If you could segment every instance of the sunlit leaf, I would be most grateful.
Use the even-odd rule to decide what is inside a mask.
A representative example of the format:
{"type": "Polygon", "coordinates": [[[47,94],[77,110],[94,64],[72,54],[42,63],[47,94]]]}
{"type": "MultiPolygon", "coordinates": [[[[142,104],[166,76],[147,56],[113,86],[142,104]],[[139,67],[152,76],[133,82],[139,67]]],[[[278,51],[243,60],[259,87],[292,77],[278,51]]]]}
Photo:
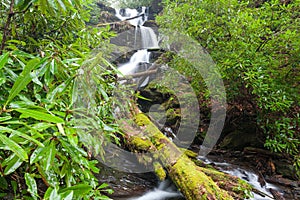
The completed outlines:
{"type": "Polygon", "coordinates": [[[11,116],[7,116],[5,117],[0,117],[0,122],[6,121],[12,119],[12,117],[11,116]]]}
{"type": "Polygon", "coordinates": [[[88,193],[92,190],[92,186],[85,184],[79,184],[74,186],[73,186],[60,190],[60,193],[63,193],[69,191],[73,191],[75,196],[83,196],[88,193]]]}
{"type": "Polygon", "coordinates": [[[16,130],[14,130],[10,128],[2,126],[0,126],[0,133],[11,133],[23,138],[24,138],[35,143],[40,146],[44,146],[43,144],[30,136],[26,134],[16,130]]]}
{"type": "Polygon", "coordinates": [[[37,186],[35,179],[28,173],[25,173],[25,181],[28,188],[28,190],[31,195],[34,199],[37,199],[38,195],[37,186]]]}
{"type": "Polygon", "coordinates": [[[37,110],[31,109],[16,109],[16,111],[22,113],[21,118],[33,118],[37,120],[45,121],[53,123],[64,123],[64,120],[62,118],[49,114],[48,113],[37,110]]]}
{"type": "Polygon", "coordinates": [[[9,52],[6,53],[0,56],[0,70],[4,67],[8,60],[9,54],[9,52]]]}
{"type": "Polygon", "coordinates": [[[45,158],[45,166],[44,168],[46,172],[49,170],[52,165],[54,165],[54,159],[56,154],[56,150],[54,141],[52,141],[50,145],[46,148],[45,155],[44,154],[45,158]]]}
{"type": "Polygon", "coordinates": [[[12,88],[10,91],[9,95],[5,104],[6,105],[16,96],[26,87],[29,82],[30,84],[31,78],[30,72],[40,64],[40,59],[36,58],[29,61],[20,75],[19,75],[12,88]]]}
{"type": "Polygon", "coordinates": [[[14,141],[0,133],[0,140],[2,143],[6,145],[6,147],[16,154],[20,159],[25,161],[26,160],[28,159],[28,156],[25,150],[19,145],[14,141]]]}

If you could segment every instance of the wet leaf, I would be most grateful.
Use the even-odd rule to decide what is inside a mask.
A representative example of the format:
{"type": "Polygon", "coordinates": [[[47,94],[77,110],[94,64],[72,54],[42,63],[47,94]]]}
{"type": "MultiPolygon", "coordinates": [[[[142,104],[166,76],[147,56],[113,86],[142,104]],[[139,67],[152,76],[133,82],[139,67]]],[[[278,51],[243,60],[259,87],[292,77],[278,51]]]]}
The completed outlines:
{"type": "Polygon", "coordinates": [[[0,69],[2,69],[4,67],[8,60],[9,54],[9,52],[5,53],[5,54],[0,56],[0,69]]]}
{"type": "Polygon", "coordinates": [[[4,172],[5,176],[6,175],[10,174],[16,171],[16,169],[17,169],[22,165],[23,161],[19,158],[17,154],[13,154],[13,155],[5,160],[3,165],[5,165],[6,166],[4,172]]]}
{"type": "Polygon", "coordinates": [[[11,129],[11,128],[0,126],[0,133],[2,132],[11,133],[19,136],[35,143],[40,146],[44,146],[43,144],[32,137],[26,134],[16,130],[11,129]]]}
{"type": "Polygon", "coordinates": [[[24,161],[28,159],[28,156],[25,150],[19,145],[14,141],[0,133],[0,141],[7,146],[5,147],[10,150],[16,154],[20,159],[24,161]]]}
{"type": "Polygon", "coordinates": [[[6,101],[5,106],[21,92],[30,82],[32,78],[31,77],[30,72],[40,64],[40,59],[36,58],[31,60],[27,63],[27,64],[24,69],[18,77],[13,86],[6,101]]]}
{"type": "Polygon", "coordinates": [[[28,188],[28,192],[30,193],[33,198],[33,199],[37,199],[38,195],[37,186],[35,179],[28,173],[25,173],[25,181],[28,188]]]}
{"type": "Polygon", "coordinates": [[[16,109],[16,111],[22,113],[21,118],[33,118],[37,120],[45,121],[53,123],[64,123],[64,120],[61,118],[47,113],[40,111],[32,109],[24,109],[20,108],[22,109],[16,109]]]}
{"type": "Polygon", "coordinates": [[[74,186],[73,186],[60,190],[61,194],[62,193],[69,191],[73,191],[75,196],[83,196],[88,193],[92,190],[92,186],[85,184],[79,184],[74,186]]]}

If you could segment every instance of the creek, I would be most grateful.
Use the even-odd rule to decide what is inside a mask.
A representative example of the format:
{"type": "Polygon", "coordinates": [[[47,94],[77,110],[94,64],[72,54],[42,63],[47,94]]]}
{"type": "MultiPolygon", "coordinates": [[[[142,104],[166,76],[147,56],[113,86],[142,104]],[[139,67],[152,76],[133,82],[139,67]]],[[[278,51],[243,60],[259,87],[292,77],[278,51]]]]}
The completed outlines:
{"type": "MultiPolygon", "coordinates": [[[[122,63],[118,63],[118,70],[125,76],[148,71],[152,64],[151,61],[151,55],[154,50],[159,50],[159,43],[156,35],[153,29],[142,25],[148,20],[149,9],[145,7],[142,7],[138,9],[128,9],[130,8],[120,9],[116,8],[116,17],[123,21],[126,20],[134,27],[134,42],[133,46],[135,51],[127,62],[122,63]]],[[[158,182],[151,174],[141,179],[132,179],[125,175],[122,182],[116,183],[120,185],[128,190],[128,185],[129,181],[131,185],[129,189],[130,192],[125,195],[116,196],[112,199],[121,200],[183,200],[184,198],[181,194],[171,182],[172,181],[167,180],[163,182],[158,182]],[[145,188],[136,191],[133,189],[144,184],[145,188]],[[138,182],[135,183],[131,180],[135,180],[138,182]],[[152,179],[150,182],[146,179],[152,179]]],[[[247,167],[247,163],[239,164],[241,163],[232,163],[225,161],[219,161],[216,157],[212,157],[199,157],[199,159],[206,163],[214,166],[219,170],[240,178],[251,184],[259,192],[251,194],[253,195],[252,200],[270,200],[274,198],[269,189],[277,190],[280,194],[284,195],[285,188],[280,187],[270,183],[266,182],[262,185],[259,180],[260,176],[252,168],[247,167]]],[[[138,88],[144,87],[150,82],[150,76],[145,77],[135,78],[133,80],[138,86],[138,88]]],[[[102,176],[102,180],[106,180],[102,176]]]]}

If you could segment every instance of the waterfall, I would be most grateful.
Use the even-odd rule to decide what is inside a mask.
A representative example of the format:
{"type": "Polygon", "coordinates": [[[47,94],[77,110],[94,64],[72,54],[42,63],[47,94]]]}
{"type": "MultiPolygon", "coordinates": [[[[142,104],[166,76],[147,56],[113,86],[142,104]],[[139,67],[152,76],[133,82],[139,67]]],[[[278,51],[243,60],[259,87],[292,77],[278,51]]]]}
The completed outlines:
{"type": "Polygon", "coordinates": [[[141,26],[139,26],[141,33],[142,40],[142,44],[143,48],[150,49],[158,49],[159,47],[157,37],[155,33],[152,28],[141,26]]]}
{"type": "MultiPolygon", "coordinates": [[[[116,8],[116,15],[120,20],[124,20],[131,19],[127,21],[135,27],[135,31],[134,40],[135,42],[134,47],[140,47],[141,49],[134,53],[129,62],[119,65],[118,70],[124,75],[131,75],[138,72],[143,72],[148,70],[149,66],[151,66],[150,61],[150,57],[151,53],[147,49],[159,49],[159,46],[156,34],[152,28],[143,26],[143,24],[147,21],[148,17],[148,12],[146,7],[142,7],[139,9],[132,9],[128,8],[122,9],[116,8]],[[137,37],[139,33],[141,39],[140,43],[142,44],[137,44],[137,37]]],[[[150,78],[146,77],[138,85],[138,87],[145,87],[148,83],[150,78]]],[[[134,79],[135,82],[138,82],[138,79],[134,79]]]]}
{"type": "Polygon", "coordinates": [[[137,52],[133,54],[128,63],[123,64],[118,67],[118,69],[122,74],[123,75],[130,75],[143,70],[143,69],[149,62],[150,56],[150,52],[149,52],[145,49],[141,49],[143,50],[138,50],[137,52]]]}
{"type": "Polygon", "coordinates": [[[138,9],[124,8],[126,9],[115,8],[116,16],[117,17],[122,21],[130,18],[137,17],[138,18],[136,18],[129,20],[129,23],[135,26],[143,25],[148,19],[147,7],[142,7],[139,12],[138,9]],[[136,16],[141,16],[139,17],[136,16]]]}

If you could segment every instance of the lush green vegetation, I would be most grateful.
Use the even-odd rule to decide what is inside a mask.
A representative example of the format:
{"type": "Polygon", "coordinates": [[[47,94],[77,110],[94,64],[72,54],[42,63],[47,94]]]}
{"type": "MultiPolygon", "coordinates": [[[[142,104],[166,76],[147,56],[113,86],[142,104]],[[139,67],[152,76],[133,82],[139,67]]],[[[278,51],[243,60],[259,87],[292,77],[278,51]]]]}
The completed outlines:
{"type": "MultiPolygon", "coordinates": [[[[77,77],[81,77],[78,70],[93,48],[100,46],[105,46],[105,39],[111,35],[107,28],[99,29],[86,26],[89,19],[92,2],[78,0],[70,1],[66,0],[58,1],[39,0],[33,1],[25,0],[5,0],[0,3],[1,38],[0,43],[0,171],[0,198],[37,199],[108,199],[102,192],[111,192],[105,183],[100,183],[94,176],[99,170],[96,166],[97,161],[93,160],[90,154],[84,147],[92,146],[101,154],[101,136],[109,135],[115,129],[108,126],[113,121],[109,105],[96,109],[97,115],[96,119],[89,116],[76,104],[78,96],[77,77]],[[92,138],[90,132],[95,130],[88,121],[94,121],[98,131],[99,136],[92,138]],[[85,128],[78,128],[79,124],[85,128]]],[[[97,103],[110,101],[105,93],[112,87],[104,77],[102,81],[98,81],[104,99],[99,98],[97,103]]],[[[101,61],[101,54],[97,58],[101,61]]]]}
{"type": "MultiPolygon", "coordinates": [[[[185,1],[164,0],[164,12],[162,16],[158,16],[157,20],[161,27],[184,33],[198,41],[209,53],[216,63],[221,73],[226,86],[228,103],[241,102],[244,111],[250,105],[252,111],[256,113],[258,125],[265,136],[265,146],[271,150],[289,155],[294,159],[295,167],[300,171],[300,136],[299,95],[300,87],[299,83],[300,79],[300,42],[299,38],[300,14],[299,0],[289,1],[272,0],[268,1],[230,1],[226,0],[210,1],[206,0],[200,1],[189,0],[185,1]]],[[[177,67],[189,75],[194,75],[193,84],[201,82],[197,73],[187,66],[189,64],[177,58],[177,67]]]]}
{"type": "MultiPolygon", "coordinates": [[[[112,139],[118,144],[118,138],[113,134],[119,131],[112,113],[113,105],[121,102],[115,102],[112,94],[115,90],[113,67],[104,58],[104,54],[110,54],[107,39],[113,35],[108,28],[94,28],[86,24],[97,24],[97,8],[92,0],[2,0],[0,4],[0,150],[0,198],[19,199],[109,199],[103,194],[113,192],[107,188],[107,184],[99,182],[93,174],[99,171],[93,156],[97,154],[102,155],[104,138],[112,139]],[[92,52],[96,47],[98,52],[92,52]]],[[[247,1],[211,0],[196,1],[192,0],[178,1],[164,0],[164,13],[156,18],[161,27],[182,32],[198,41],[211,55],[219,68],[227,89],[228,104],[240,103],[245,113],[249,104],[256,115],[257,124],[265,137],[265,146],[273,151],[283,153],[292,158],[296,167],[300,172],[300,118],[299,114],[300,86],[300,42],[299,38],[300,18],[300,1],[282,1],[276,0],[251,2],[247,1]]],[[[200,74],[192,68],[185,60],[171,54],[174,58],[170,64],[183,73],[190,79],[198,95],[209,96],[200,74]]],[[[151,4],[149,0],[142,1],[120,0],[122,7],[136,7],[151,4]]]]}

